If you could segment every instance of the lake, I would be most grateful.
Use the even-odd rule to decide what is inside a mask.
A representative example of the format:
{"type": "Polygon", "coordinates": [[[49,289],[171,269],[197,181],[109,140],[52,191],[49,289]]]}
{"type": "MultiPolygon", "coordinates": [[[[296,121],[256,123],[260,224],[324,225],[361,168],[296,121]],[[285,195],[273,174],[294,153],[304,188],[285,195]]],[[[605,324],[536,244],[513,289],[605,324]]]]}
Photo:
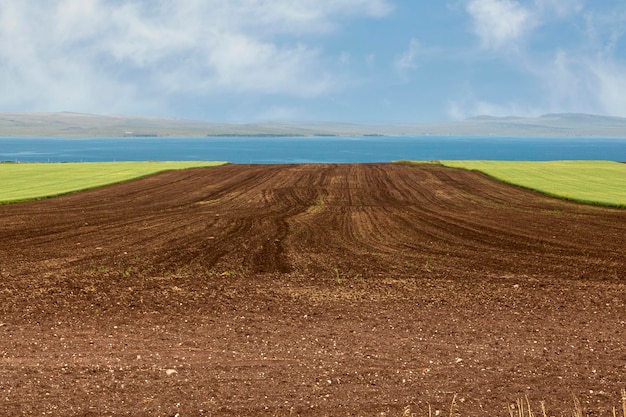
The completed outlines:
{"type": "Polygon", "coordinates": [[[531,161],[554,160],[603,160],[626,161],[626,138],[533,138],[446,136],[422,136],[378,137],[273,137],[125,138],[0,138],[0,161],[25,162],[92,162],[119,161],[216,160],[237,163],[333,163],[384,162],[400,160],[527,160],[531,161]]]}

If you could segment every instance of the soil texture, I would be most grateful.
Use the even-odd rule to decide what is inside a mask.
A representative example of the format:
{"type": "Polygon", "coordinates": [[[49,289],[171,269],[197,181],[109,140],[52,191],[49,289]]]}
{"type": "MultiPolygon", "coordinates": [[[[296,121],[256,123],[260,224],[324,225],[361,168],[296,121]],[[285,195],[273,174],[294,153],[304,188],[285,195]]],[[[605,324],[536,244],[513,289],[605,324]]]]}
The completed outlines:
{"type": "Polygon", "coordinates": [[[0,206],[0,416],[35,415],[82,416],[273,416],[372,416],[431,415],[506,416],[517,398],[527,398],[537,416],[543,399],[549,415],[571,415],[575,395],[587,415],[610,415],[626,382],[626,211],[565,202],[501,183],[479,173],[426,164],[232,165],[172,172],[53,199],[0,206]]]}

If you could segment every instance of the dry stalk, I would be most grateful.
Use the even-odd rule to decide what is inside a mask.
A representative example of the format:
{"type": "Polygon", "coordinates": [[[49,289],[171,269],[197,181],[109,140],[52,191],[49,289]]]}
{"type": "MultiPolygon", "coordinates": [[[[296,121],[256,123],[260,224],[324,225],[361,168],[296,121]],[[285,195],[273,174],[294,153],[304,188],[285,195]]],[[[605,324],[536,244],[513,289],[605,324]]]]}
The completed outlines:
{"type": "Polygon", "coordinates": [[[450,408],[450,411],[449,416],[452,417],[454,416],[454,412],[456,404],[456,400],[457,394],[454,394],[450,408]]]}
{"type": "Polygon", "coordinates": [[[583,414],[582,407],[580,402],[576,396],[572,394],[574,405],[573,417],[583,417],[583,414]]]}
{"type": "MultiPolygon", "coordinates": [[[[522,399],[517,399],[515,404],[511,404],[508,408],[509,414],[510,417],[535,417],[528,396],[525,396],[525,401],[522,399]]],[[[572,412],[572,417],[583,417],[585,416],[579,399],[572,393],[574,408],[572,412]]],[[[622,417],[626,417],[626,389],[622,389],[621,392],[622,417]]],[[[454,417],[456,412],[457,404],[456,402],[457,394],[454,394],[450,407],[449,417],[454,417]]],[[[548,417],[545,401],[540,401],[541,413],[541,417],[548,417]]],[[[411,413],[410,406],[406,406],[403,411],[402,417],[410,417],[415,415],[411,413]]],[[[432,406],[428,403],[428,417],[433,417],[432,406]]],[[[618,417],[617,407],[613,407],[612,412],[612,417],[618,417]]]]}
{"type": "Polygon", "coordinates": [[[525,399],[526,397],[527,409],[528,417],[534,417],[534,415],[531,409],[531,407],[528,396],[526,394],[525,399]]]}

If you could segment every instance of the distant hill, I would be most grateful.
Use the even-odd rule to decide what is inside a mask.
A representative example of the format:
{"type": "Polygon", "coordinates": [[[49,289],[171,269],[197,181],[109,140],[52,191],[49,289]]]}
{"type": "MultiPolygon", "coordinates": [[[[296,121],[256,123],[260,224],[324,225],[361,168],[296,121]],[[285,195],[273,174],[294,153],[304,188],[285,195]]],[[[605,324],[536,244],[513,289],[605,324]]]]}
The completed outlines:
{"type": "Polygon", "coordinates": [[[457,123],[458,128],[468,132],[478,132],[482,135],[490,134],[502,136],[591,136],[626,137],[626,118],[612,117],[583,114],[564,113],[562,114],[548,114],[535,118],[505,117],[496,117],[482,116],[468,119],[457,123]]]}
{"type": "Polygon", "coordinates": [[[314,122],[264,123],[238,124],[218,123],[170,118],[99,115],[62,112],[60,113],[0,113],[0,136],[9,137],[31,136],[50,137],[116,137],[125,136],[134,137],[159,136],[192,137],[215,136],[327,136],[426,135],[531,136],[556,136],[560,137],[583,136],[626,137],[626,118],[579,114],[549,114],[535,118],[480,116],[461,121],[407,124],[383,125],[314,122]]]}

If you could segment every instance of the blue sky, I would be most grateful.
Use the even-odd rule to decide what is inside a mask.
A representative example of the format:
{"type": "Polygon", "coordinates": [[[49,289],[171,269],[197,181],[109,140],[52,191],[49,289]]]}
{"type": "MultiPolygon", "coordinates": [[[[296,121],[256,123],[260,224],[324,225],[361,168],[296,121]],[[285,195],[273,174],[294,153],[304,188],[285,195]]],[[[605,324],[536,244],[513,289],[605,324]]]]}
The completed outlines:
{"type": "Polygon", "coordinates": [[[401,123],[454,120],[485,114],[497,116],[535,116],[547,113],[578,112],[626,117],[626,2],[620,0],[226,0],[9,0],[0,2],[0,112],[55,111],[160,116],[231,122],[286,121],[335,121],[365,123],[401,123]]]}

